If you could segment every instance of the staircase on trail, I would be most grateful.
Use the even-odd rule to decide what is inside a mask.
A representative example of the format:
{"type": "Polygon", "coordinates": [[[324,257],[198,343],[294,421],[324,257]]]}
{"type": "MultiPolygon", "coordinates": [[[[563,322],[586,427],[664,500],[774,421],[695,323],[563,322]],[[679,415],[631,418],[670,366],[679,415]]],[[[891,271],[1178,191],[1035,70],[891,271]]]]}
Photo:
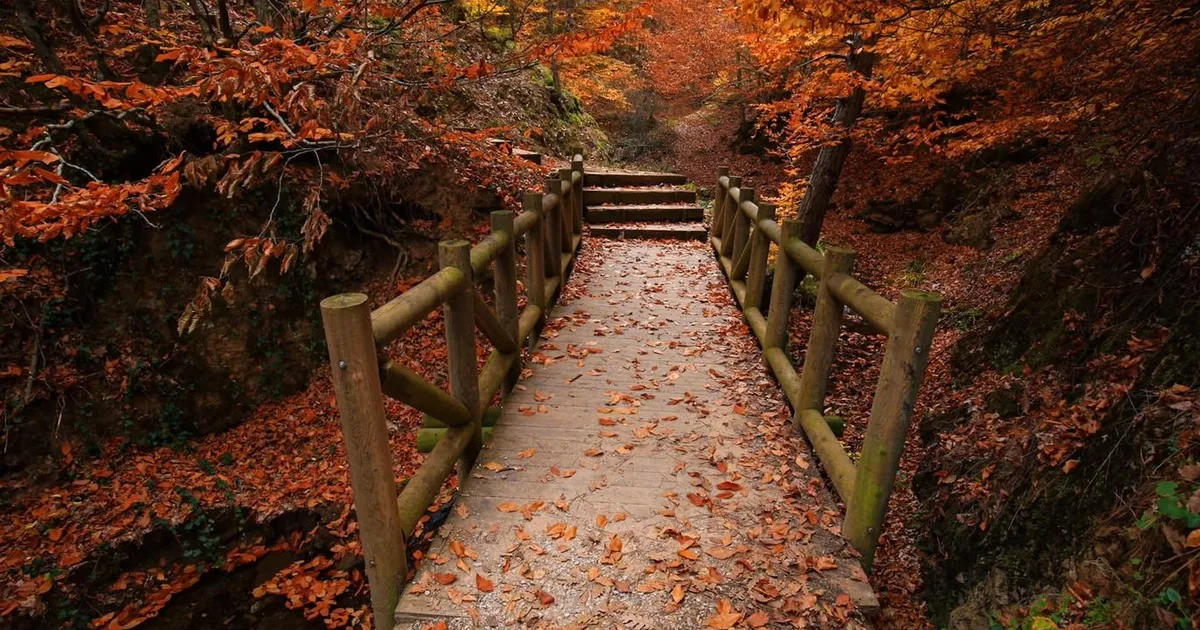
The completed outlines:
{"type": "Polygon", "coordinates": [[[606,238],[645,239],[661,238],[702,241],[708,236],[703,221],[703,209],[698,205],[694,186],[689,186],[685,176],[671,173],[598,171],[586,173],[583,195],[585,221],[589,224],[591,236],[606,238]]]}

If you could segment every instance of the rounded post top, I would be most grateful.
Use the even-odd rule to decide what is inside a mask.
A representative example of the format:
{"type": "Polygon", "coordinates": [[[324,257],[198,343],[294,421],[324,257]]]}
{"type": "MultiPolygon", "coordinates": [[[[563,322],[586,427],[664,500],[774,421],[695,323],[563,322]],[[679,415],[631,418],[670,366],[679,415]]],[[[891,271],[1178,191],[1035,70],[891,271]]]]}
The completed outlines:
{"type": "Polygon", "coordinates": [[[331,310],[353,308],[361,305],[367,302],[368,296],[362,293],[344,293],[325,298],[321,301],[320,305],[322,309],[331,310]]]}
{"type": "Polygon", "coordinates": [[[514,222],[514,215],[512,211],[506,210],[499,210],[491,212],[490,216],[491,226],[493,231],[504,231],[511,230],[514,222]]]}
{"type": "Polygon", "coordinates": [[[441,267],[455,267],[467,274],[469,287],[471,276],[470,251],[471,243],[465,239],[442,240],[438,244],[439,261],[441,267]]]}

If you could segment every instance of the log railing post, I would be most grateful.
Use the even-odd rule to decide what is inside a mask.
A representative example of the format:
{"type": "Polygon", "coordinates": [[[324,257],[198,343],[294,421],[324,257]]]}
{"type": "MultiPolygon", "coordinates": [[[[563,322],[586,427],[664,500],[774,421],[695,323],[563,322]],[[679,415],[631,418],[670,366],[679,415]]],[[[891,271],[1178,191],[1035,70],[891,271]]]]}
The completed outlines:
{"type": "Polygon", "coordinates": [[[496,211],[491,214],[491,229],[493,233],[505,233],[509,236],[508,243],[495,260],[493,277],[495,305],[498,318],[517,345],[516,357],[506,380],[505,393],[515,385],[521,369],[520,356],[519,317],[517,289],[517,277],[514,217],[512,211],[496,211]]]}
{"type": "Polygon", "coordinates": [[[793,238],[798,238],[800,233],[800,222],[794,219],[785,219],[781,225],[781,244],[776,255],[773,281],[767,319],[766,333],[762,342],[764,348],[778,347],[786,350],[788,339],[788,325],[795,283],[796,265],[787,254],[783,245],[793,238]]]}
{"type": "Polygon", "coordinates": [[[732,208],[734,213],[733,232],[733,250],[731,254],[731,267],[734,271],[731,277],[736,280],[742,280],[746,269],[737,270],[738,262],[744,254],[749,241],[750,230],[752,226],[749,220],[741,209],[741,205],[747,202],[755,203],[755,190],[751,188],[740,188],[739,202],[732,208]]]}
{"type": "Polygon", "coordinates": [[[740,188],[742,178],[738,176],[730,176],[728,180],[729,184],[726,190],[726,196],[723,206],[724,225],[722,231],[723,237],[720,255],[726,257],[733,257],[734,245],[733,235],[734,231],[733,227],[739,214],[738,209],[738,200],[734,198],[731,191],[735,188],[740,188]]]}
{"type": "Polygon", "coordinates": [[[475,290],[470,262],[470,243],[464,239],[439,242],[439,261],[442,268],[455,267],[467,276],[464,288],[448,299],[444,306],[445,334],[447,349],[449,382],[451,395],[466,407],[470,414],[474,428],[472,437],[464,451],[459,463],[459,479],[461,484],[466,480],[482,445],[483,440],[479,394],[475,329],[473,313],[473,294],[475,290]]]}
{"type": "MultiPolygon", "coordinates": [[[[527,283],[526,291],[527,303],[539,307],[541,313],[535,332],[544,323],[546,314],[545,289],[546,268],[545,263],[545,233],[546,217],[542,210],[542,194],[530,192],[523,195],[523,212],[540,214],[538,220],[526,234],[526,261],[527,283]]],[[[537,334],[530,334],[528,344],[531,351],[536,347],[537,334]]]]}
{"type": "Polygon", "coordinates": [[[545,193],[555,195],[557,203],[545,212],[547,245],[545,253],[545,265],[547,277],[560,277],[562,270],[561,260],[562,244],[562,214],[563,202],[560,181],[556,175],[546,179],[545,186],[545,193]]]}
{"type": "Polygon", "coordinates": [[[575,202],[573,210],[574,220],[574,233],[578,236],[582,235],[583,227],[583,213],[584,209],[583,198],[583,189],[585,185],[585,177],[584,164],[581,151],[573,155],[580,155],[579,159],[572,159],[572,171],[580,173],[580,179],[576,186],[575,202]]]}
{"type": "Polygon", "coordinates": [[[372,607],[376,619],[390,620],[393,616],[407,572],[405,540],[397,503],[397,493],[385,416],[376,349],[373,337],[367,296],[355,293],[328,297],[321,302],[321,310],[332,369],[332,378],[349,467],[367,578],[370,585],[372,607]]]}
{"type": "Polygon", "coordinates": [[[710,234],[715,237],[721,237],[723,233],[723,227],[724,219],[723,210],[727,196],[726,188],[720,183],[721,177],[727,177],[729,172],[729,167],[722,166],[718,168],[716,184],[714,188],[713,201],[713,211],[711,219],[710,234]]]}
{"type": "Polygon", "coordinates": [[[829,290],[827,279],[835,273],[851,273],[856,253],[848,249],[832,247],[825,250],[822,277],[813,314],[811,332],[805,355],[800,384],[800,399],[801,409],[813,409],[822,413],[828,380],[839,335],[844,306],[829,290]]]}
{"type": "Polygon", "coordinates": [[[887,505],[893,487],[916,398],[927,364],[936,323],[940,309],[941,297],[937,294],[914,291],[903,291],[895,312],[865,435],[852,494],[843,530],[854,547],[861,553],[864,568],[871,568],[887,505]]]}
{"type": "Polygon", "coordinates": [[[771,243],[760,227],[763,221],[776,219],[776,208],[774,204],[759,203],[757,217],[750,245],[751,250],[747,275],[745,297],[743,303],[743,309],[760,308],[761,300],[765,284],[766,268],[771,243]]]}
{"type": "Polygon", "coordinates": [[[576,201],[576,192],[572,176],[572,169],[567,168],[558,170],[560,180],[567,185],[559,187],[564,189],[560,203],[562,239],[561,248],[562,253],[570,253],[573,247],[574,225],[574,209],[576,201]]]}

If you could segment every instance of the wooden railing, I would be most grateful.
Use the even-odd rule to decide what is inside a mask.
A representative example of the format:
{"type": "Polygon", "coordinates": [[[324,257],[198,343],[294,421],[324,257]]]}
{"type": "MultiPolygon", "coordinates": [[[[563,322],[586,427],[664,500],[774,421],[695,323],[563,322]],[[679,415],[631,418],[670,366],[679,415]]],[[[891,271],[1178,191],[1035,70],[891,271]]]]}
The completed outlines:
{"type": "Polygon", "coordinates": [[[366,570],[377,627],[389,628],[408,571],[406,542],[458,464],[459,480],[465,479],[483,443],[482,416],[498,391],[511,388],[520,372],[521,345],[535,346],[539,331],[564,285],[582,236],[583,188],[583,157],[575,154],[571,167],[546,180],[545,193],[526,193],[520,215],[505,210],[491,213],[491,234],[473,247],[465,240],[444,241],[438,244],[440,271],[372,312],[366,294],[352,293],[327,297],[321,304],[339,414],[347,453],[366,570]],[[398,495],[384,414],[384,394],[401,401],[433,417],[448,428],[398,495]],[[450,393],[442,391],[402,363],[391,359],[382,350],[440,306],[444,311],[450,393]],[[517,240],[525,237],[527,305],[518,313],[517,240]],[[477,371],[475,326],[494,346],[482,369],[477,371]],[[490,273],[494,288],[494,310],[485,302],[475,282],[490,273]]]}
{"type": "Polygon", "coordinates": [[[925,370],[942,298],[935,293],[902,290],[900,300],[894,304],[850,276],[856,252],[831,246],[822,254],[799,240],[799,222],[791,220],[776,221],[775,205],[755,202],[755,190],[741,186],[741,180],[722,167],[719,171],[709,239],[748,324],[762,345],[764,358],[794,409],[793,424],[804,432],[848,510],[842,533],[862,555],[864,568],[870,569],[912,414],[914,402],[925,370]],[[824,398],[845,307],[859,314],[875,331],[889,336],[857,467],[830,426],[841,428],[840,419],[823,417],[824,398]],[[819,282],[810,335],[802,371],[798,375],[786,352],[788,316],[798,273],[812,274],[819,282]],[[762,303],[771,243],[777,247],[770,301],[764,318],[762,303]]]}

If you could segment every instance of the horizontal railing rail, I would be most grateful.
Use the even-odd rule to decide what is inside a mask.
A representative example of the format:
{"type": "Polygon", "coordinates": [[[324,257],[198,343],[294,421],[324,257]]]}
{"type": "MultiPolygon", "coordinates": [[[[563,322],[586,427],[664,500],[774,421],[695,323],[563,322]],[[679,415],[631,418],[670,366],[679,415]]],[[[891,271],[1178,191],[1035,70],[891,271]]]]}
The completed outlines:
{"type": "Polygon", "coordinates": [[[499,391],[513,387],[521,369],[521,346],[535,346],[539,330],[564,285],[582,237],[584,158],[576,153],[569,167],[546,179],[544,193],[525,193],[520,215],[501,210],[491,214],[491,233],[472,247],[466,240],[442,241],[438,246],[440,270],[375,310],[369,309],[367,296],[357,292],[328,297],[321,304],[341,425],[347,452],[373,610],[381,628],[393,615],[408,571],[406,543],[457,465],[460,480],[466,479],[483,443],[483,416],[499,391]],[[425,413],[439,429],[438,440],[415,473],[397,493],[384,413],[384,394],[425,413]],[[418,373],[385,353],[388,346],[439,308],[443,309],[448,361],[449,393],[430,383],[418,373]],[[525,238],[525,308],[518,312],[517,241],[525,238]],[[483,367],[477,370],[475,328],[493,345],[483,367]],[[485,300],[476,281],[490,275],[494,291],[494,308],[485,300]]]}
{"type": "Polygon", "coordinates": [[[794,412],[793,423],[806,436],[847,509],[843,533],[862,555],[864,567],[871,567],[920,383],[924,373],[942,299],[935,293],[903,290],[899,302],[893,303],[850,276],[856,252],[831,246],[823,254],[799,239],[799,222],[792,220],[777,221],[775,205],[756,202],[755,191],[723,167],[718,171],[709,240],[748,324],[762,346],[765,362],[783,389],[794,412]],[[857,313],[872,329],[889,337],[857,466],[831,427],[842,427],[841,419],[823,416],[824,400],[845,308],[857,313]],[[787,324],[798,276],[812,275],[819,282],[812,325],[802,369],[798,374],[787,353],[787,324]],[[762,303],[772,244],[776,247],[774,275],[765,317],[762,303]]]}

